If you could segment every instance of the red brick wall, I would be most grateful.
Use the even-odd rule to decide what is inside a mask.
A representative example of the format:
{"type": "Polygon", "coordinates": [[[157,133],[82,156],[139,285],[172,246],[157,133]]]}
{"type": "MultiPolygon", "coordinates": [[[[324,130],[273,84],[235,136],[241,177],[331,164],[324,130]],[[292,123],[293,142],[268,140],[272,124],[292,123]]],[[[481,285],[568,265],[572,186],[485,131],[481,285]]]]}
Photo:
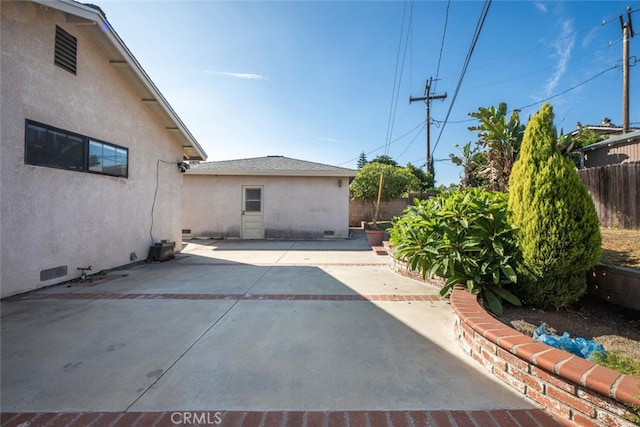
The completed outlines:
{"type": "Polygon", "coordinates": [[[633,414],[626,404],[640,406],[640,379],[625,375],[593,363],[564,351],[550,347],[520,333],[494,318],[481,307],[475,296],[461,289],[455,289],[451,295],[450,300],[456,316],[455,331],[456,337],[466,352],[494,375],[516,390],[545,407],[549,412],[566,425],[573,426],[633,426],[627,419],[633,414]]]}

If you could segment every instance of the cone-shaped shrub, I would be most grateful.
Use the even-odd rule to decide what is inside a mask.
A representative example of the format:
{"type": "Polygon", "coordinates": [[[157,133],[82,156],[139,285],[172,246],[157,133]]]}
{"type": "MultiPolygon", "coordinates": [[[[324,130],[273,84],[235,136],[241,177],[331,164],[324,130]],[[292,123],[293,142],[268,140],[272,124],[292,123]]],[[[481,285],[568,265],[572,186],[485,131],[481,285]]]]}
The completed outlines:
{"type": "Polygon", "coordinates": [[[522,262],[518,269],[518,294],[526,303],[543,307],[563,307],[576,301],[586,292],[586,272],[599,261],[601,242],[599,222],[592,199],[577,174],[571,161],[561,155],[557,148],[557,133],[553,124],[554,114],[550,105],[546,104],[531,119],[526,128],[518,160],[514,165],[510,179],[508,209],[510,222],[517,227],[515,236],[522,253],[522,262]]]}

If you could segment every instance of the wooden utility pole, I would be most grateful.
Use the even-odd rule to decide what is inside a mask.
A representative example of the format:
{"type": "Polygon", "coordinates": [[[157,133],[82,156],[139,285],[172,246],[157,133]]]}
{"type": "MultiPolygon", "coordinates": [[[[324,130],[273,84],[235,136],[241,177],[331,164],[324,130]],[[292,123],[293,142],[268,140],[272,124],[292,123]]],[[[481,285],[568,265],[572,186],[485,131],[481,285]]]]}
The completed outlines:
{"type": "Polygon", "coordinates": [[[622,132],[626,134],[629,130],[629,41],[634,35],[631,18],[631,8],[627,7],[626,11],[627,15],[627,22],[624,22],[623,15],[619,16],[623,34],[623,89],[622,100],[623,104],[622,125],[622,132]]]}
{"type": "Polygon", "coordinates": [[[431,157],[430,138],[430,101],[434,99],[445,99],[447,96],[447,92],[443,95],[430,95],[430,89],[432,81],[432,77],[430,77],[425,86],[424,97],[410,97],[410,103],[417,101],[425,101],[426,107],[426,171],[433,174],[431,157]]]}

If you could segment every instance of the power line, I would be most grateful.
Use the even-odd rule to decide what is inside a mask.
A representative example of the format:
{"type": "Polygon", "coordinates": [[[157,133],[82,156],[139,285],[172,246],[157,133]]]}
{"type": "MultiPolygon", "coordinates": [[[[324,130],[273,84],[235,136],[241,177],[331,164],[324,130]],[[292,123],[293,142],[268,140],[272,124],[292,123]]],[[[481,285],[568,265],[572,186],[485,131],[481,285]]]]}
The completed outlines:
{"type": "Polygon", "coordinates": [[[414,1],[411,0],[411,4],[404,48],[403,52],[402,61],[399,68],[400,72],[398,78],[398,70],[400,54],[402,47],[402,43],[406,10],[407,0],[405,0],[403,12],[403,17],[396,60],[396,64],[390,109],[387,128],[387,136],[386,134],[387,147],[385,147],[385,155],[388,155],[388,142],[393,132],[393,128],[395,121],[395,116],[396,114],[400,88],[404,68],[404,64],[408,43],[409,35],[411,31],[414,1]]]}
{"type": "Polygon", "coordinates": [[[454,105],[471,58],[487,15],[492,0],[487,0],[484,6],[477,24],[475,32],[468,52],[455,90],[453,95],[452,100],[439,134],[433,149],[434,153],[438,145],[451,112],[454,105]]]}
{"type": "Polygon", "coordinates": [[[437,82],[439,79],[439,73],[442,57],[445,40],[448,24],[450,1],[448,0],[445,13],[445,19],[442,38],[441,43],[439,54],[438,62],[436,72],[436,76],[435,80],[436,84],[434,84],[434,92],[436,89],[437,82]]]}
{"type": "Polygon", "coordinates": [[[559,93],[546,98],[524,106],[517,108],[517,110],[522,110],[558,97],[571,91],[591,81],[607,72],[612,70],[616,68],[616,66],[613,66],[600,72],[586,80],[563,91],[559,93]]]}
{"type": "MultiPolygon", "coordinates": [[[[385,141],[385,144],[370,151],[364,154],[367,155],[374,153],[385,148],[389,145],[393,144],[404,138],[413,132],[417,129],[425,126],[424,122],[421,122],[413,128],[402,135],[389,142],[388,145],[385,141]]],[[[359,159],[359,156],[354,158],[338,164],[335,166],[341,166],[351,162],[359,159]]]]}
{"type": "Polygon", "coordinates": [[[421,133],[422,129],[424,129],[426,127],[426,123],[424,123],[416,133],[409,143],[405,148],[396,158],[396,160],[399,160],[411,146],[415,141],[417,138],[421,133]]]}

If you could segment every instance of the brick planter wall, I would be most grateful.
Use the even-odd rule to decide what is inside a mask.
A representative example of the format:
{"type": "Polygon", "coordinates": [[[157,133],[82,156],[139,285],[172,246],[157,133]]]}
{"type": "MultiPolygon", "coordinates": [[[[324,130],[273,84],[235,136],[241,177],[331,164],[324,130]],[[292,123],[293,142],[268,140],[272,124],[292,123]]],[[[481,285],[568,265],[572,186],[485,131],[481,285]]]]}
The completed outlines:
{"type": "Polygon", "coordinates": [[[388,242],[383,242],[383,244],[387,249],[387,251],[390,257],[390,266],[393,271],[401,275],[441,288],[445,285],[445,280],[439,277],[431,277],[423,278],[421,274],[418,271],[410,270],[404,262],[395,258],[393,249],[388,242]]]}
{"type": "Polygon", "coordinates": [[[560,421],[569,426],[630,426],[635,425],[626,419],[633,414],[626,405],[630,404],[640,406],[640,379],[622,374],[561,350],[550,347],[522,334],[493,317],[479,305],[475,296],[461,289],[456,289],[451,294],[450,301],[456,317],[455,328],[456,337],[465,351],[494,375],[516,390],[542,405],[560,421]]]}

